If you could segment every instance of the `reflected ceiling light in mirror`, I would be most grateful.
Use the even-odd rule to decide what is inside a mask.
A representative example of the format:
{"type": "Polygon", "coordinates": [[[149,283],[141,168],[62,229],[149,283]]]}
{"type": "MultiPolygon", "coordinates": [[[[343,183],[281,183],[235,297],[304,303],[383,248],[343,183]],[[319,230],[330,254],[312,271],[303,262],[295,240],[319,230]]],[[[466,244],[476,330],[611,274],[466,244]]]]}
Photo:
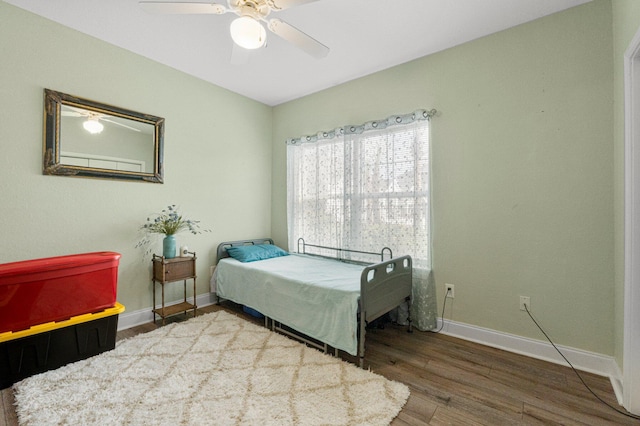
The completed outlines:
{"type": "Polygon", "coordinates": [[[246,49],[256,49],[261,47],[265,44],[266,38],[266,32],[263,26],[256,20],[247,16],[242,16],[233,21],[230,26],[230,31],[233,41],[240,46],[246,49]]]}
{"type": "Polygon", "coordinates": [[[101,132],[104,128],[104,126],[99,122],[97,118],[93,117],[89,117],[85,122],[84,120],[83,126],[85,130],[92,134],[97,134],[101,132]]]}

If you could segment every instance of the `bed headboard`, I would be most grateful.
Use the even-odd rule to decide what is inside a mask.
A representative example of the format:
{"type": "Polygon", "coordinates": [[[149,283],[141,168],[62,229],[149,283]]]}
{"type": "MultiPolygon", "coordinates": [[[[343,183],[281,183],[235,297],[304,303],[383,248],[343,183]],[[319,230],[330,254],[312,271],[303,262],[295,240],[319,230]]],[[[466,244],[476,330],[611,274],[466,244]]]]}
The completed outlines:
{"type": "Polygon", "coordinates": [[[260,238],[262,239],[238,240],[240,241],[223,242],[218,245],[217,250],[217,260],[229,257],[228,253],[226,251],[226,247],[241,246],[249,245],[266,244],[274,244],[274,241],[270,238],[260,238]]]}

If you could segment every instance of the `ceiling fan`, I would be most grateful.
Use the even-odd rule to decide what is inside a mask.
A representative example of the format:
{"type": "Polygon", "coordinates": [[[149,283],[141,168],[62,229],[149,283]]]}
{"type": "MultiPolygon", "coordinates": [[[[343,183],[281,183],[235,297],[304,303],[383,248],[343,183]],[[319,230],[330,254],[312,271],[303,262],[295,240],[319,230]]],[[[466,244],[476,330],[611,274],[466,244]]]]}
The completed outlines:
{"type": "Polygon", "coordinates": [[[133,131],[140,132],[141,130],[110,119],[114,117],[108,115],[75,107],[66,104],[61,111],[61,116],[74,117],[83,117],[87,119],[83,123],[83,128],[92,134],[100,133],[105,128],[101,122],[106,122],[126,128],[133,131]]]}
{"type": "Polygon", "coordinates": [[[296,6],[312,2],[318,0],[227,0],[227,6],[217,3],[149,1],[140,1],[139,4],[143,10],[153,13],[176,14],[215,14],[234,13],[239,16],[231,23],[230,30],[233,41],[238,45],[246,49],[255,49],[263,46],[266,41],[266,33],[263,22],[270,31],[314,57],[319,59],[326,57],[329,52],[329,48],[293,26],[277,18],[267,19],[271,12],[276,12],[296,6]]]}

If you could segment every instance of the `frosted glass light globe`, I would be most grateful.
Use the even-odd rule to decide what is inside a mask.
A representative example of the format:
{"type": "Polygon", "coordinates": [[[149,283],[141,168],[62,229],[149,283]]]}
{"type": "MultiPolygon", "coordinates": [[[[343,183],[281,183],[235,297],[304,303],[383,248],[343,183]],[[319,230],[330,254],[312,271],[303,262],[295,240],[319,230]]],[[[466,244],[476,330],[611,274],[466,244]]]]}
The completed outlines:
{"type": "Polygon", "coordinates": [[[230,26],[230,31],[233,41],[240,46],[247,49],[256,49],[262,47],[266,40],[266,32],[263,26],[256,20],[246,16],[235,19],[230,26]]]}
{"type": "Polygon", "coordinates": [[[88,118],[83,124],[84,129],[88,131],[89,133],[94,134],[100,133],[103,130],[104,126],[97,119],[93,118],[88,118]]]}

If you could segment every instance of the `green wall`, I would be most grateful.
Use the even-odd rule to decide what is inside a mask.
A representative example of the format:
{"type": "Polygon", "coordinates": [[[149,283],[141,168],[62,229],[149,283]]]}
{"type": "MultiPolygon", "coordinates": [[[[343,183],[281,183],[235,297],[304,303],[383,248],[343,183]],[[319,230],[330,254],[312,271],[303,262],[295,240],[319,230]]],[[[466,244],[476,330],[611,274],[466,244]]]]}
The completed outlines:
{"type": "Polygon", "coordinates": [[[436,108],[439,112],[432,122],[433,265],[440,305],[445,282],[456,285],[456,297],[444,316],[450,320],[537,339],[544,339],[524,312],[519,311],[519,295],[530,296],[533,313],[558,343],[602,354],[614,354],[614,291],[613,144],[612,23],[611,4],[607,1],[597,1],[553,15],[275,107],[274,118],[272,233],[278,241],[286,241],[285,139],[349,123],[358,123],[420,108],[436,108]]]}
{"type": "MultiPolygon", "coordinates": [[[[270,231],[271,151],[272,113],[271,108],[4,3],[0,1],[0,197],[1,236],[0,263],[66,254],[108,250],[121,253],[118,299],[130,312],[152,306],[150,263],[136,247],[139,227],[148,215],[176,203],[189,218],[200,220],[213,232],[196,236],[179,233],[178,243],[187,245],[198,254],[198,294],[209,293],[209,267],[214,262],[216,246],[220,241],[268,235],[270,231]],[[42,175],[43,95],[44,87],[124,108],[166,118],[164,185],[42,175]]],[[[160,253],[161,243],[159,239],[155,252],[160,253]]]]}

